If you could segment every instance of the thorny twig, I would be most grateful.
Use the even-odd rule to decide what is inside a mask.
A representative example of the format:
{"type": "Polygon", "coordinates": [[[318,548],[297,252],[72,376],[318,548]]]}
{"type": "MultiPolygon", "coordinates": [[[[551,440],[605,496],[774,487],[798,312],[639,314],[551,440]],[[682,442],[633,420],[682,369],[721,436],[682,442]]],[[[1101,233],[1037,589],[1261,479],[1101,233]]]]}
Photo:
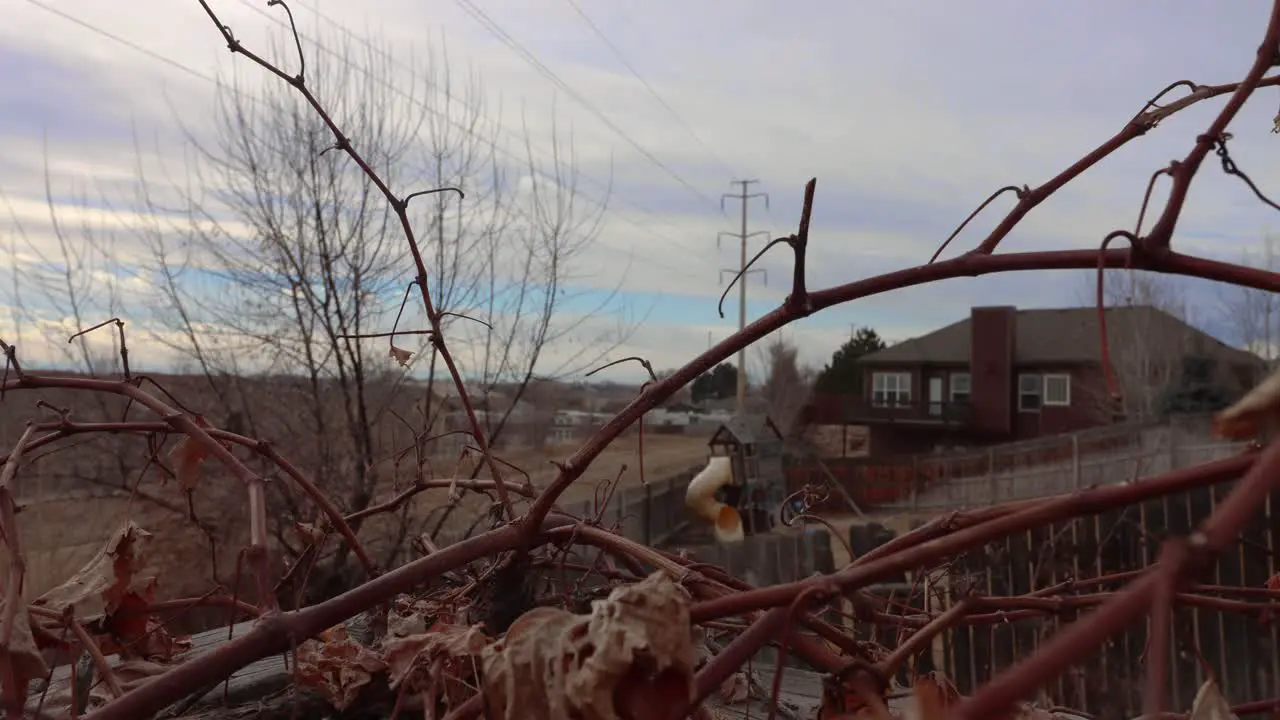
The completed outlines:
{"type": "Polygon", "coordinates": [[[773,247],[787,242],[788,238],[775,238],[768,243],[760,250],[738,271],[734,275],[726,286],[721,295],[717,305],[717,310],[720,318],[724,318],[723,304],[729,292],[737,282],[742,281],[746,274],[750,272],[760,272],[751,270],[753,264],[769,251],[773,247]]]}
{"type": "Polygon", "coordinates": [[[69,344],[79,337],[111,324],[116,325],[120,346],[119,350],[121,358],[123,374],[126,380],[131,379],[131,374],[128,357],[128,352],[125,331],[125,323],[121,320],[117,318],[112,318],[71,335],[68,339],[69,344]]]}
{"type": "Polygon", "coordinates": [[[657,377],[651,364],[647,359],[637,356],[630,356],[609,362],[586,373],[585,376],[588,377],[610,367],[618,365],[625,362],[637,362],[641,364],[649,375],[651,380],[656,381],[657,377]]]}
{"type": "Polygon", "coordinates": [[[1006,192],[1013,192],[1020,202],[1031,190],[1026,186],[1019,187],[1010,185],[1000,188],[994,192],[967,216],[943,242],[931,257],[929,263],[935,262],[951,243],[968,224],[990,204],[1006,192]]]}

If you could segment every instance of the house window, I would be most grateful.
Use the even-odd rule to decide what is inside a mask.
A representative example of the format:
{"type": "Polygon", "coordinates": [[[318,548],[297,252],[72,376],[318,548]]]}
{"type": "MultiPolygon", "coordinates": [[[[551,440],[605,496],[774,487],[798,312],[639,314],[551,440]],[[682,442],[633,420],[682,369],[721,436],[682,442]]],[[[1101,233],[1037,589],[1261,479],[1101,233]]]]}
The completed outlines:
{"type": "Polygon", "coordinates": [[[1043,399],[1043,406],[1070,406],[1070,375],[1064,374],[1046,374],[1044,378],[1043,399]]]}
{"type": "Polygon", "coordinates": [[[872,402],[873,406],[880,407],[899,405],[909,405],[911,401],[911,374],[903,372],[878,372],[873,374],[872,402]]]}
{"type": "Polygon", "coordinates": [[[1018,379],[1018,410],[1023,411],[1038,411],[1042,404],[1043,384],[1043,376],[1036,374],[1019,374],[1018,379]]]}
{"type": "Polygon", "coordinates": [[[969,373],[952,373],[950,377],[950,399],[953,404],[969,404],[971,397],[971,377],[969,373]]]}

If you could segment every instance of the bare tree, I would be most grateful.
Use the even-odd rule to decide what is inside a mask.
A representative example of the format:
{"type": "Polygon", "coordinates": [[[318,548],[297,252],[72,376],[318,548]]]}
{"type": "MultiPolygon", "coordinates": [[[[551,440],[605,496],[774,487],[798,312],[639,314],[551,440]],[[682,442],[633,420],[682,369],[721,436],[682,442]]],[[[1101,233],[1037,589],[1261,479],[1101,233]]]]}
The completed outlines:
{"type": "MultiPolygon", "coordinates": [[[[1273,293],[1257,289],[1233,286],[1227,286],[1220,290],[1219,299],[1224,321],[1234,331],[1236,342],[1244,348],[1256,354],[1272,366],[1277,359],[1280,341],[1280,299],[1273,293]]],[[[1274,272],[1280,268],[1280,262],[1276,256],[1277,237],[1273,234],[1266,233],[1260,250],[1243,252],[1242,264],[1274,272]]]]}
{"type": "MultiPolygon", "coordinates": [[[[1161,412],[1161,401],[1170,387],[1179,382],[1189,339],[1187,333],[1170,331],[1170,326],[1158,313],[1163,313],[1187,324],[1194,322],[1178,278],[1134,269],[1117,269],[1105,273],[1102,302],[1107,309],[1106,326],[1110,356],[1110,367],[1120,395],[1118,409],[1108,390],[1095,390],[1090,393],[1100,412],[1119,412],[1126,420],[1143,421],[1158,417],[1161,412]]],[[[1088,273],[1081,289],[1082,304],[1094,305],[1097,301],[1097,274],[1088,273]]]]}
{"type": "MultiPolygon", "coordinates": [[[[219,88],[211,139],[186,125],[195,158],[189,171],[196,189],[181,192],[179,241],[161,227],[146,235],[161,297],[153,311],[169,332],[163,340],[197,364],[228,417],[237,416],[256,436],[307,438],[305,471],[349,512],[366,509],[391,476],[430,473],[429,457],[457,450],[425,440],[461,428],[437,382],[436,353],[419,311],[404,303],[416,279],[396,216],[367,175],[334,147],[327,130],[309,106],[286,87],[259,88],[234,81],[219,88]],[[411,468],[391,468],[405,444],[417,453],[411,468]],[[282,378],[267,391],[250,368],[282,378]]],[[[483,88],[474,76],[459,84],[445,57],[433,53],[412,69],[412,91],[406,94],[389,79],[398,71],[388,54],[372,43],[362,52],[347,37],[306,63],[308,86],[329,102],[368,162],[407,199],[431,277],[427,278],[453,352],[478,391],[472,395],[492,445],[502,435],[531,379],[561,376],[597,361],[626,330],[591,334],[588,313],[567,318],[561,312],[577,258],[598,234],[606,203],[581,196],[571,147],[552,131],[550,159],[535,158],[528,131],[514,154],[505,152],[497,126],[487,122],[483,88]],[[572,337],[582,350],[558,365],[543,349],[572,337]],[[418,188],[456,188],[413,198],[418,188]]],[[[409,536],[423,529],[406,507],[382,541],[384,564],[397,562],[409,536]]],[[[343,543],[329,559],[333,591],[342,588],[348,548],[343,543]]],[[[284,517],[305,521],[299,499],[280,494],[284,517]]],[[[165,208],[146,190],[141,201],[157,215],[165,208]]],[[[289,547],[288,523],[281,523],[276,537],[289,547]]],[[[609,293],[595,311],[613,302],[609,293]]]]}
{"type": "Polygon", "coordinates": [[[801,411],[808,402],[815,374],[812,368],[801,365],[798,359],[798,348],[779,333],[757,350],[760,359],[757,364],[760,369],[757,395],[759,403],[785,437],[792,437],[800,431],[801,411]]]}
{"type": "MultiPolygon", "coordinates": [[[[32,328],[48,350],[53,350],[53,363],[93,375],[121,371],[119,349],[114,336],[106,342],[95,342],[99,337],[84,332],[108,318],[118,316],[122,313],[121,273],[130,274],[115,262],[118,234],[91,220],[87,213],[76,225],[64,218],[56,201],[46,153],[44,181],[44,197],[48,212],[48,237],[35,237],[14,209],[8,195],[3,199],[11,222],[8,243],[12,276],[8,294],[14,323],[32,328]]],[[[91,206],[81,192],[79,203],[83,208],[91,206]]]]}
{"type": "MultiPolygon", "coordinates": [[[[77,223],[65,217],[55,197],[68,192],[55,192],[46,155],[43,192],[48,214],[44,233],[37,233],[17,212],[9,195],[0,200],[9,215],[7,239],[11,278],[5,293],[18,336],[51,352],[46,364],[92,376],[119,374],[123,367],[116,324],[103,322],[124,315],[122,284],[131,281],[131,274],[116,261],[119,234],[99,218],[84,212],[77,223]]],[[[131,445],[115,435],[88,440],[109,463],[49,462],[43,490],[56,492],[87,484],[122,489],[145,460],[139,453],[125,450],[131,445]]],[[[81,419],[102,421],[120,417],[126,405],[117,398],[94,397],[92,407],[78,409],[81,419]]],[[[14,438],[21,428],[0,418],[0,431],[14,438]]],[[[80,207],[91,207],[82,192],[78,198],[80,207]]],[[[62,406],[52,398],[44,398],[53,409],[62,406]]]]}

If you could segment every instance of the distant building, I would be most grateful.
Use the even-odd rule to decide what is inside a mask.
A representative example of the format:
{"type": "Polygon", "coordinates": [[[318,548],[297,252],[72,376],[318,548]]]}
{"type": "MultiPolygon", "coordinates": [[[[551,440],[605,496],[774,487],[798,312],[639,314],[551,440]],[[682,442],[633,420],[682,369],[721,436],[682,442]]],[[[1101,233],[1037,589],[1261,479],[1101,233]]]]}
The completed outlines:
{"type": "MultiPolygon", "coordinates": [[[[991,444],[1078,430],[1121,420],[1108,393],[1102,366],[1098,312],[1094,307],[1023,310],[1004,306],[971,308],[970,317],[930,333],[863,356],[856,363],[863,375],[864,396],[816,397],[807,412],[809,424],[854,426],[865,440],[860,453],[873,457],[928,452],[950,447],[991,444]]],[[[1145,377],[1151,387],[1168,383],[1187,354],[1213,359],[1221,383],[1240,393],[1259,381],[1264,363],[1255,355],[1229,346],[1169,314],[1148,305],[1106,309],[1106,315],[1113,368],[1127,364],[1128,375],[1145,377]]]]}

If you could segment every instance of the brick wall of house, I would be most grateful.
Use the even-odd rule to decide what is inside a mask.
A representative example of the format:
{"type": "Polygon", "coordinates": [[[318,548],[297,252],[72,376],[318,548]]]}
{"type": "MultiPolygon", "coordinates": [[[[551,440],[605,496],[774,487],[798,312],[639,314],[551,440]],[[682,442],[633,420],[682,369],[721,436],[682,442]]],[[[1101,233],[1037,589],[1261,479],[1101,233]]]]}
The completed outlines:
{"type": "Polygon", "coordinates": [[[1029,439],[1041,436],[1075,431],[1110,423],[1111,419],[1106,411],[1106,385],[1104,376],[1098,368],[1075,366],[1066,367],[1038,366],[1027,368],[1016,368],[1012,382],[1016,387],[1017,375],[1024,372],[1044,374],[1066,374],[1071,376],[1071,403],[1067,406],[1044,406],[1033,412],[1018,411],[1015,392],[1011,438],[1017,440],[1029,439]]]}
{"type": "Polygon", "coordinates": [[[971,342],[972,426],[978,431],[994,435],[1008,435],[1012,429],[1014,401],[1013,373],[1015,317],[1016,310],[1013,306],[1001,307],[976,307],[971,310],[972,337],[971,342]]]}

